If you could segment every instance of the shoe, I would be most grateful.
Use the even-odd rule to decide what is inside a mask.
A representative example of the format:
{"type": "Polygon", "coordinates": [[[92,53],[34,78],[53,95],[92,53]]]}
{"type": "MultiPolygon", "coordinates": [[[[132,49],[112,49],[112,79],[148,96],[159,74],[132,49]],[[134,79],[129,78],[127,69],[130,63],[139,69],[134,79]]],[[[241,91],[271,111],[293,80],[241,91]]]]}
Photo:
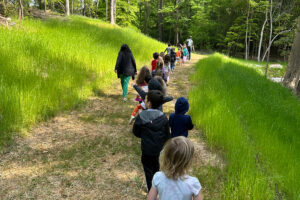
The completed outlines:
{"type": "Polygon", "coordinates": [[[132,115],[129,121],[129,125],[130,124],[134,121],[135,117],[133,116],[132,115]]]}
{"type": "Polygon", "coordinates": [[[124,99],[123,97],[123,101],[126,102],[127,100],[126,96],[124,99]]]}

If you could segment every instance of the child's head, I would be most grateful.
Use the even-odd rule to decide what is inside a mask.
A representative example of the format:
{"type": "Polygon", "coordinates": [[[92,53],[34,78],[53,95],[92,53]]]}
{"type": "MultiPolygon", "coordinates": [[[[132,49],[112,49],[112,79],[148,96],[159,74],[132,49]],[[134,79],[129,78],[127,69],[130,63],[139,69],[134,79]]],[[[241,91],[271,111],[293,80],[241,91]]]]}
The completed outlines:
{"type": "Polygon", "coordinates": [[[152,77],[149,73],[147,76],[146,74],[145,81],[147,84],[148,84],[151,79],[152,79],[152,77]]]}
{"type": "Polygon", "coordinates": [[[158,55],[160,55],[160,57],[164,58],[165,55],[164,52],[162,52],[158,55]]]}
{"type": "Polygon", "coordinates": [[[180,137],[175,137],[169,140],[168,141],[165,145],[160,155],[160,167],[167,177],[175,180],[184,176],[189,168],[194,154],[194,146],[192,142],[187,138],[183,136],[178,136],[180,137]]]}
{"type": "Polygon", "coordinates": [[[147,108],[153,109],[157,109],[162,105],[163,101],[163,95],[161,91],[157,90],[151,90],[147,93],[147,97],[146,104],[147,108]]]}
{"type": "Polygon", "coordinates": [[[187,99],[183,97],[179,97],[181,98],[178,98],[175,104],[175,113],[178,114],[185,114],[189,109],[189,103],[187,99]]]}
{"type": "Polygon", "coordinates": [[[161,69],[162,71],[164,64],[164,62],[162,58],[160,57],[157,63],[157,65],[156,70],[161,69]]]}
{"type": "Polygon", "coordinates": [[[137,78],[136,83],[139,84],[143,84],[145,81],[146,76],[150,75],[150,71],[148,67],[147,66],[143,66],[140,70],[138,75],[137,78]]]}
{"type": "Polygon", "coordinates": [[[168,43],[168,47],[171,47],[171,43],[168,43]]]}
{"type": "Polygon", "coordinates": [[[165,63],[169,63],[170,61],[170,54],[169,56],[168,54],[164,56],[164,61],[165,63]]]}
{"type": "Polygon", "coordinates": [[[156,51],[154,54],[153,52],[153,57],[155,60],[158,59],[159,55],[156,51]]]}

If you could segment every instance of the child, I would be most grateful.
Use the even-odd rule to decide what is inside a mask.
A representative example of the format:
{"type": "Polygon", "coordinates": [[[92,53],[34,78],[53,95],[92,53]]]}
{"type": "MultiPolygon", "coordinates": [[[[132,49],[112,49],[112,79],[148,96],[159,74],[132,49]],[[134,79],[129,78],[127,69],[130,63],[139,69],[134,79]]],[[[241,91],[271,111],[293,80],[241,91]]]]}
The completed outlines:
{"type": "Polygon", "coordinates": [[[175,115],[174,113],[170,115],[169,123],[171,128],[171,135],[172,137],[183,136],[188,137],[188,130],[192,130],[194,126],[193,124],[190,116],[185,114],[189,109],[189,104],[187,99],[183,97],[181,97],[177,99],[175,106],[175,115]]]}
{"type": "Polygon", "coordinates": [[[184,43],[183,52],[183,62],[185,63],[187,61],[188,51],[186,46],[184,43]]]}
{"type": "Polygon", "coordinates": [[[171,44],[169,43],[167,48],[165,49],[164,53],[167,52],[168,56],[171,52],[171,44]]]}
{"type": "MultiPolygon", "coordinates": [[[[155,90],[157,90],[162,91],[163,87],[160,83],[156,78],[153,78],[149,81],[148,86],[148,91],[155,90]]],[[[133,85],[134,88],[141,97],[143,100],[144,102],[147,94],[147,93],[141,89],[141,88],[136,85],[133,85]]],[[[173,100],[173,97],[171,96],[164,96],[163,99],[163,104],[165,103],[173,100]]],[[[159,108],[160,111],[162,111],[162,104],[159,108]]]]}
{"type": "Polygon", "coordinates": [[[176,53],[176,60],[180,67],[181,67],[181,48],[178,48],[178,51],[176,53]]]}
{"type": "Polygon", "coordinates": [[[175,67],[176,56],[175,49],[176,48],[172,48],[171,51],[170,55],[171,65],[171,71],[173,71],[175,67]]]}
{"type": "Polygon", "coordinates": [[[153,59],[151,63],[152,69],[153,72],[156,68],[159,57],[159,54],[156,52],[154,53],[153,54],[154,61],[153,59]]]}
{"type": "Polygon", "coordinates": [[[164,61],[164,65],[168,70],[169,73],[171,73],[171,69],[170,64],[171,59],[169,54],[165,55],[163,59],[164,61]]]}
{"type": "MultiPolygon", "coordinates": [[[[148,92],[148,84],[152,77],[151,78],[150,72],[148,68],[149,67],[143,66],[145,67],[141,68],[139,75],[138,75],[136,83],[138,87],[142,89],[144,92],[148,92]]],[[[136,106],[131,114],[130,121],[129,119],[129,123],[130,125],[135,118],[135,115],[141,110],[146,108],[142,98],[138,95],[137,96],[135,100],[139,102],[140,103],[136,106]]]]}
{"type": "Polygon", "coordinates": [[[158,64],[157,62],[157,67],[155,73],[152,75],[157,76],[161,76],[166,83],[168,80],[169,73],[164,66],[164,64],[162,60],[159,60],[158,64]]]}
{"type": "Polygon", "coordinates": [[[168,120],[165,114],[157,109],[162,105],[163,101],[163,95],[160,91],[156,90],[150,90],[147,95],[146,106],[149,110],[143,110],[137,117],[135,122],[133,126],[133,132],[135,136],[141,138],[141,146],[142,152],[141,161],[143,165],[148,191],[150,191],[152,179],[154,174],[159,170],[159,155],[166,141],[170,138],[169,125],[168,120]]]}
{"type": "Polygon", "coordinates": [[[188,138],[182,137],[173,138],[167,142],[162,151],[160,157],[160,161],[161,171],[157,172],[154,176],[152,182],[152,187],[150,191],[148,196],[148,200],[157,200],[157,196],[159,195],[159,200],[203,200],[202,193],[201,191],[202,187],[199,181],[196,177],[192,177],[186,174],[191,165],[191,163],[194,153],[194,147],[192,142],[188,138]]]}

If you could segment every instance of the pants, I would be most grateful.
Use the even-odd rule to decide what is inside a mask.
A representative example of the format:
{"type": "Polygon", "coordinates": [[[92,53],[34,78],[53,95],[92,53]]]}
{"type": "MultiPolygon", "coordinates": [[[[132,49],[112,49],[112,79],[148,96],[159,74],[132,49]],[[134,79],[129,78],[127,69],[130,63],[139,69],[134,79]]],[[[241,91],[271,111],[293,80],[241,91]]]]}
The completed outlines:
{"type": "Polygon", "coordinates": [[[142,110],[143,108],[141,104],[138,104],[134,109],[131,115],[131,116],[135,117],[135,116],[141,108],[142,110]]]}
{"type": "Polygon", "coordinates": [[[129,76],[125,76],[121,74],[120,76],[121,82],[123,93],[123,98],[126,98],[128,91],[128,85],[131,77],[129,76]]]}
{"type": "Polygon", "coordinates": [[[175,62],[171,62],[171,71],[173,71],[175,67],[175,62]]]}
{"type": "Polygon", "coordinates": [[[188,51],[188,60],[191,60],[191,51],[192,47],[190,46],[187,47],[188,51]]]}
{"type": "Polygon", "coordinates": [[[157,156],[151,156],[142,154],[141,160],[143,165],[148,190],[148,192],[150,191],[152,184],[152,180],[155,173],[159,171],[159,155],[157,156]]]}

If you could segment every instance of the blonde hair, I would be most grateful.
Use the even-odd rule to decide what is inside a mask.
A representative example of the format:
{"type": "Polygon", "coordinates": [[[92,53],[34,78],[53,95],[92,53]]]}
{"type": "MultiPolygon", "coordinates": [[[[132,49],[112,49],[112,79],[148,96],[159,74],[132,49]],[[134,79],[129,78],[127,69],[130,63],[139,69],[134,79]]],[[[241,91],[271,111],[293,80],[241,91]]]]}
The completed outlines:
{"type": "Polygon", "coordinates": [[[161,171],[163,171],[168,178],[176,180],[176,179],[180,178],[184,178],[183,176],[186,174],[191,164],[192,159],[194,154],[194,145],[188,138],[181,136],[170,139],[167,143],[166,143],[160,155],[160,167],[161,171]]]}

